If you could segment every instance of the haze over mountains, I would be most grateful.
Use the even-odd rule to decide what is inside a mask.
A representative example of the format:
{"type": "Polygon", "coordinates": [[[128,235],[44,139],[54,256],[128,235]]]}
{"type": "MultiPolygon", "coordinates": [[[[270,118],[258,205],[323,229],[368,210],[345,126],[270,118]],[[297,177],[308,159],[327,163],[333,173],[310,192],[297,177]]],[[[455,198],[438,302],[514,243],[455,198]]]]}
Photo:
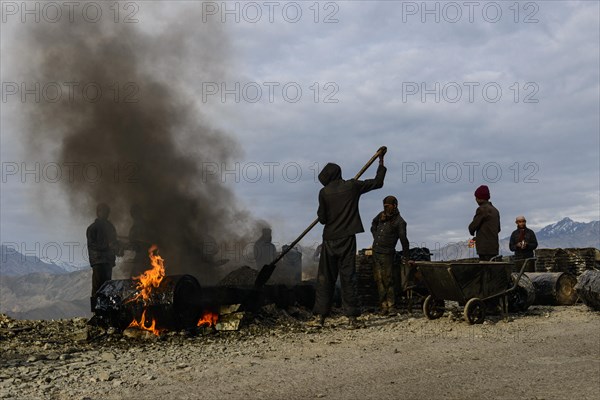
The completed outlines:
{"type": "MultiPolygon", "coordinates": [[[[89,302],[91,283],[91,269],[87,266],[75,266],[68,263],[56,261],[47,262],[35,256],[21,254],[14,248],[2,245],[1,249],[0,266],[0,312],[15,318],[28,319],[48,319],[69,318],[79,316],[90,317],[89,302]]],[[[540,248],[550,248],[595,247],[600,249],[600,220],[587,223],[576,222],[567,217],[543,228],[536,233],[540,248]]],[[[474,257],[474,249],[468,249],[466,241],[449,245],[435,251],[433,260],[447,260],[474,257]]],[[[508,248],[508,237],[511,233],[506,231],[506,237],[500,242],[502,254],[511,254],[508,248]]],[[[124,279],[117,267],[112,275],[114,279],[124,279]]]]}
{"type": "MultiPolygon", "coordinates": [[[[588,223],[577,222],[566,217],[555,223],[548,225],[535,233],[538,241],[538,248],[581,248],[594,247],[600,249],[600,221],[592,221],[588,223]]],[[[449,260],[476,257],[475,249],[468,248],[467,241],[449,244],[439,249],[430,249],[434,253],[433,260],[449,260]]],[[[505,237],[500,240],[500,253],[503,255],[512,255],[513,253],[509,248],[509,239],[512,232],[503,232],[505,237]]]]}
{"type": "Polygon", "coordinates": [[[567,217],[554,224],[548,225],[535,234],[541,247],[546,248],[551,248],[570,247],[574,248],[593,247],[600,248],[600,221],[594,221],[587,223],[576,222],[567,217]]]}
{"type": "Polygon", "coordinates": [[[16,243],[11,245],[2,244],[0,247],[0,276],[17,276],[35,273],[63,274],[80,270],[90,266],[88,265],[77,265],[60,260],[46,259],[41,259],[37,256],[30,253],[40,254],[39,246],[28,251],[21,249],[16,243]],[[24,251],[25,254],[21,253],[19,250],[24,251]]]}

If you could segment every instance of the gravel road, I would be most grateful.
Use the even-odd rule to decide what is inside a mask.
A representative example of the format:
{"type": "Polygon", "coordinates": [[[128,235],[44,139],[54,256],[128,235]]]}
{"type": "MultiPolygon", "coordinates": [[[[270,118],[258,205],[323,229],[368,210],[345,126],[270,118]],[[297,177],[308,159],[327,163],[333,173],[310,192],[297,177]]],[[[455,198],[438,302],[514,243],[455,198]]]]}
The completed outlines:
{"type": "Polygon", "coordinates": [[[271,309],[262,316],[249,316],[245,326],[237,332],[205,332],[201,334],[171,333],[158,338],[132,339],[111,331],[91,342],[86,341],[86,319],[51,321],[16,321],[0,315],[0,398],[19,399],[283,399],[597,399],[600,391],[600,313],[591,311],[584,305],[567,307],[532,307],[526,313],[512,314],[508,323],[497,317],[488,317],[484,324],[470,326],[456,313],[450,313],[438,320],[428,321],[421,313],[386,316],[364,314],[365,328],[349,331],[344,317],[330,318],[323,329],[306,329],[302,321],[308,317],[296,310],[296,318],[285,312],[271,309]]]}

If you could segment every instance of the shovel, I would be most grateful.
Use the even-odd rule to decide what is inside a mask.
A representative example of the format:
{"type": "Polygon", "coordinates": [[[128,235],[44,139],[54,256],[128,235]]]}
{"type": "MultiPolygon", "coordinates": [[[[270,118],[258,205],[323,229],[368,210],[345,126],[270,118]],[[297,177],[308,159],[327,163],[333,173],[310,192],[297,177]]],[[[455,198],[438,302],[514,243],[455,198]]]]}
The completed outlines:
{"type": "MultiPolygon", "coordinates": [[[[260,271],[255,281],[255,287],[259,288],[265,285],[273,273],[277,263],[318,223],[318,217],[292,242],[286,250],[281,252],[279,256],[269,264],[265,264],[260,271]]],[[[382,146],[377,151],[355,176],[354,179],[359,179],[362,175],[372,164],[378,157],[386,154],[387,150],[386,146],[382,146]]]]}

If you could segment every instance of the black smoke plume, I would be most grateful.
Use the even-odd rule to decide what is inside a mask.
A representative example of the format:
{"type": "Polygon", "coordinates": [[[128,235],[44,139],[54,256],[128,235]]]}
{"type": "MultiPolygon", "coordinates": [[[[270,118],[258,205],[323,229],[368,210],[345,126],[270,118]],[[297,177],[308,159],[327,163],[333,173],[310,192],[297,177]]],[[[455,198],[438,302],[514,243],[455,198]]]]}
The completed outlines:
{"type": "Polygon", "coordinates": [[[34,24],[22,39],[24,50],[19,61],[27,72],[24,81],[59,82],[64,91],[59,101],[29,104],[24,116],[28,124],[29,151],[47,158],[50,149],[55,149],[54,159],[62,163],[75,163],[92,171],[96,165],[103,175],[94,179],[77,172],[73,182],[63,180],[63,189],[74,213],[94,220],[96,203],[105,202],[112,208],[111,218],[120,235],[127,236],[130,223],[129,209],[134,204],[139,206],[151,233],[151,241],[157,242],[165,260],[168,274],[191,273],[205,281],[219,279],[219,259],[229,258],[238,265],[248,263],[247,256],[252,255],[251,234],[257,232],[255,221],[238,203],[231,190],[222,183],[219,174],[207,175],[204,166],[231,163],[240,153],[233,136],[212,127],[197,90],[200,82],[225,79],[232,63],[225,25],[217,23],[203,23],[197,6],[190,2],[184,12],[175,14],[172,9],[157,10],[147,3],[140,3],[139,24],[116,23],[107,17],[97,23],[82,21],[69,22],[65,17],[58,23],[34,24]],[[75,82],[73,99],[67,96],[65,82],[75,82]],[[102,95],[96,100],[96,87],[101,87],[102,95]]]}

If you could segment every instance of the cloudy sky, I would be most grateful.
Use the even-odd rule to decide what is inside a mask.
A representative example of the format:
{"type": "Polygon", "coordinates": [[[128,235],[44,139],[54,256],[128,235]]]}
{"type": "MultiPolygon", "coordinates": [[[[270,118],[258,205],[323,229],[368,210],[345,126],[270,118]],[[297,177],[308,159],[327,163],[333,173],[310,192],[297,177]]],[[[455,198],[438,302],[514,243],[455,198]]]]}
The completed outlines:
{"type": "MultiPolygon", "coordinates": [[[[383,196],[398,196],[411,243],[433,249],[470,238],[466,228],[476,209],[473,192],[481,183],[490,186],[492,201],[501,213],[503,237],[514,229],[514,216],[526,214],[530,228],[538,229],[567,216],[581,223],[600,219],[600,3],[593,1],[422,2],[392,1],[278,2],[138,2],[119,3],[119,14],[103,3],[100,23],[131,23],[160,42],[173,27],[190,27],[186,43],[192,49],[204,42],[210,34],[194,28],[205,25],[218,29],[222,69],[200,71],[204,59],[212,55],[190,50],[177,57],[151,60],[153,65],[174,86],[182,89],[204,119],[236,140],[234,155],[225,162],[198,160],[204,173],[197,182],[216,177],[233,190],[241,207],[273,225],[273,240],[280,244],[292,241],[316,216],[318,184],[316,174],[328,161],[340,164],[344,178],[351,178],[381,145],[387,146],[386,164],[388,172],[383,189],[364,195],[359,206],[366,230],[380,208],[383,196]]],[[[53,184],[54,166],[50,148],[47,157],[30,159],[22,110],[32,102],[32,95],[23,95],[21,83],[36,80],[20,74],[25,43],[19,39],[35,24],[52,24],[57,18],[69,19],[68,6],[58,1],[55,8],[39,5],[39,23],[21,9],[19,3],[2,4],[2,143],[1,243],[24,243],[25,250],[58,242],[66,258],[67,243],[83,243],[85,228],[93,219],[73,214],[58,185],[53,184]],[[25,168],[35,172],[23,175],[25,168]]],[[[95,7],[73,11],[73,24],[94,24],[95,7]]],[[[302,243],[308,246],[318,242],[322,231],[318,225],[302,243]]],[[[370,234],[358,235],[359,248],[370,246],[370,234]]],[[[41,94],[41,102],[52,96],[50,90],[41,94]]],[[[375,165],[363,177],[374,178],[375,165]]],[[[58,82],[68,82],[77,78],[65,76],[58,82]]],[[[134,95],[144,101],[142,89],[134,95]]]]}

